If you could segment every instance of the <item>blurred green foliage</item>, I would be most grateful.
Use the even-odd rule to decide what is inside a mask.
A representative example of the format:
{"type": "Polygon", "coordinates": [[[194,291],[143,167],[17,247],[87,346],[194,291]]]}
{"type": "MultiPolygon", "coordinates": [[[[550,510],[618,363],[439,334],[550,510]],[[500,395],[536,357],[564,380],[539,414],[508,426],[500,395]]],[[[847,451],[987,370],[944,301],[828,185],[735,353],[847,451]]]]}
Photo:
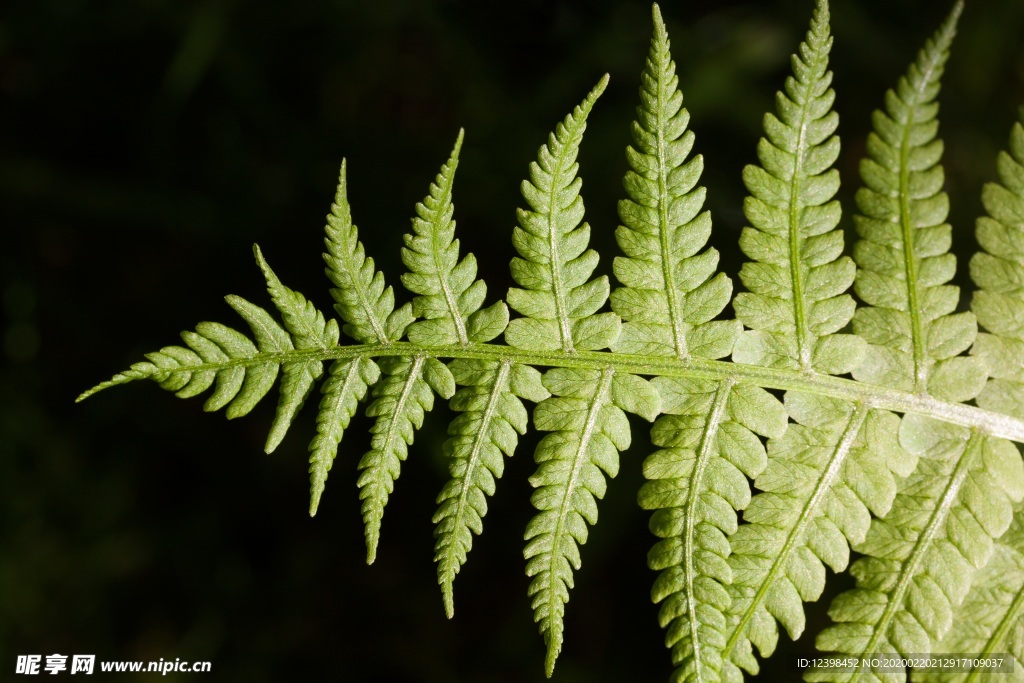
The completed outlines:
{"type": "MultiPolygon", "coordinates": [[[[438,409],[418,437],[386,518],[378,562],[364,567],[354,468],[366,445],[366,424],[350,428],[317,519],[306,517],[306,444],[314,429],[308,413],[272,459],[261,454],[270,408],[233,424],[171,399],[154,387],[132,386],[74,406],[76,394],[205,319],[236,323],[219,296],[231,293],[266,301],[248,246],[258,240],[282,279],[326,309],[328,300],[320,259],[321,229],[342,155],[349,159],[350,197],[368,249],[398,285],[400,234],[462,125],[468,131],[454,195],[463,246],[476,253],[494,297],[504,293],[519,180],[550,129],[606,71],[613,81],[593,114],[581,156],[584,191],[604,272],[609,272],[629,127],[649,35],[649,3],[626,1],[482,3],[469,0],[271,3],[230,0],[32,0],[0,8],[0,291],[3,305],[0,436],[0,672],[11,675],[16,654],[93,653],[102,659],[209,659],[215,680],[252,682],[344,677],[365,681],[530,681],[542,678],[543,646],[531,623],[520,537],[528,516],[531,440],[524,439],[504,478],[470,562],[457,581],[455,621],[445,622],[431,560],[433,499],[443,482],[444,408],[438,409]]],[[[753,160],[762,113],[769,109],[812,11],[809,0],[707,1],[663,4],[697,143],[726,272],[737,272],[743,165],[753,160]]],[[[642,457],[650,447],[639,422],[632,448],[602,507],[567,614],[567,639],[556,677],[560,681],[666,680],[671,667],[648,595],[646,516],[635,505],[642,457]]],[[[972,250],[978,194],[1024,95],[1024,2],[991,0],[968,5],[941,97],[947,176],[961,264],[972,250]]],[[[946,2],[835,2],[833,68],[841,118],[843,199],[851,197],[870,114],[948,8],[946,2]]],[[[792,649],[780,649],[764,679],[791,678],[792,649]]]]}

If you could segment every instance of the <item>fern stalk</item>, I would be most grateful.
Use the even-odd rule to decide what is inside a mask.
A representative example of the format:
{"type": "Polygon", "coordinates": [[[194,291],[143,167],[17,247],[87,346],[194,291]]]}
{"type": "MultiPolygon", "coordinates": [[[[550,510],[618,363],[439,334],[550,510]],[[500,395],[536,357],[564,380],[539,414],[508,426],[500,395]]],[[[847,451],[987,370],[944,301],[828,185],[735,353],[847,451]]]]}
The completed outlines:
{"type": "MultiPolygon", "coordinates": [[[[517,364],[533,366],[599,370],[610,365],[630,374],[705,380],[735,380],[768,389],[790,390],[853,401],[869,401],[880,409],[932,417],[940,421],[981,430],[987,434],[1017,442],[1024,442],[1024,420],[973,406],[841,378],[713,360],[693,359],[682,361],[676,359],[595,351],[581,352],[571,355],[514,349],[498,344],[472,344],[467,347],[443,346],[426,346],[404,342],[395,342],[385,347],[374,345],[349,345],[336,347],[325,352],[307,351],[256,354],[250,358],[198,363],[191,367],[197,370],[220,370],[237,366],[250,367],[261,364],[316,359],[322,361],[360,357],[381,358],[418,354],[428,358],[498,360],[511,357],[517,364]]],[[[117,374],[114,380],[101,383],[79,395],[76,401],[81,401],[104,389],[138,380],[161,376],[160,370],[134,370],[117,374]]]]}

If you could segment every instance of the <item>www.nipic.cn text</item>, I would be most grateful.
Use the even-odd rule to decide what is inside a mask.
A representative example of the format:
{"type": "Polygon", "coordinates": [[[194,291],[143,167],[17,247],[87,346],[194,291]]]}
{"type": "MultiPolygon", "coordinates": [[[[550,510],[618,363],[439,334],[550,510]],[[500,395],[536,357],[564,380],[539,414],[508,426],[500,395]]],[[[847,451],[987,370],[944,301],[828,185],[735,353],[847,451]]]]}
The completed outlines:
{"type": "Polygon", "coordinates": [[[189,673],[205,673],[211,671],[211,661],[183,661],[178,658],[172,661],[161,658],[157,661],[133,661],[101,660],[97,662],[95,655],[66,655],[60,654],[36,655],[17,655],[15,673],[19,675],[37,675],[44,674],[55,675],[61,673],[91,675],[98,671],[104,673],[154,673],[165,675],[172,672],[189,673]]]}

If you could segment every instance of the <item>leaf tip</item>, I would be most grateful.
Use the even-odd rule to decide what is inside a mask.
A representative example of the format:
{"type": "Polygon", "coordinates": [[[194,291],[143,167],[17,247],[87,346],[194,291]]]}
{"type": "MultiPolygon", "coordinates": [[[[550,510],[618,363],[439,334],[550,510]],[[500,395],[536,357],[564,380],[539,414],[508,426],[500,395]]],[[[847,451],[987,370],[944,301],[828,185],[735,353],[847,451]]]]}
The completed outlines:
{"type": "Polygon", "coordinates": [[[99,392],[109,388],[151,376],[150,374],[137,370],[134,365],[132,369],[119,373],[109,380],[102,382],[83,392],[76,397],[74,403],[79,403],[99,392]]]}
{"type": "Polygon", "coordinates": [[[957,0],[954,4],[948,16],[941,27],[939,32],[942,37],[944,43],[951,42],[959,20],[965,7],[965,0],[957,0]]]}
{"type": "Polygon", "coordinates": [[[451,581],[446,580],[442,585],[442,595],[446,617],[451,620],[454,615],[454,610],[453,587],[451,581]]]}
{"type": "Polygon", "coordinates": [[[272,283],[272,281],[276,280],[276,277],[265,258],[258,244],[254,242],[253,247],[253,254],[257,264],[263,273],[268,285],[272,283]]]}
{"type": "Polygon", "coordinates": [[[549,644],[545,660],[545,674],[547,678],[551,678],[553,674],[555,666],[561,647],[561,641],[553,638],[549,644]]]}
{"type": "Polygon", "coordinates": [[[264,452],[269,455],[274,452],[283,439],[284,435],[284,431],[275,422],[264,446],[264,452]]]}
{"type": "Polygon", "coordinates": [[[652,12],[652,19],[658,33],[664,32],[664,23],[660,8],[657,2],[652,3],[651,14],[652,12]]]}
{"type": "Polygon", "coordinates": [[[318,478],[314,478],[312,483],[310,500],[309,515],[312,518],[316,516],[321,498],[325,487],[323,482],[318,480],[318,478]]]}
{"type": "Polygon", "coordinates": [[[379,524],[379,517],[376,521],[369,519],[365,520],[365,524],[364,535],[366,547],[366,564],[371,565],[375,562],[379,537],[380,522],[379,524]]]}

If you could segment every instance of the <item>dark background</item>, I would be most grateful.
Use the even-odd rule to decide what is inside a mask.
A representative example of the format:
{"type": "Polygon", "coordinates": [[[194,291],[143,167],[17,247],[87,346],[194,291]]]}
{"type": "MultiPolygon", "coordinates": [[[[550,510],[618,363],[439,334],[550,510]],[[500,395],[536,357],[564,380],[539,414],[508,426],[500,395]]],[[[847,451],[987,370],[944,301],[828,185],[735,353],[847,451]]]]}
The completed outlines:
{"type": "MultiPolygon", "coordinates": [[[[309,406],[275,455],[261,453],[276,399],[270,397],[248,417],[231,423],[145,383],[118,388],[76,406],[74,396],[207,319],[245,328],[220,298],[232,292],[269,306],[250,248],[257,241],[282,279],[327,311],[331,305],[320,259],[322,228],[342,155],[349,159],[350,199],[367,249],[398,285],[400,234],[463,125],[467,136],[454,193],[463,248],[476,253],[493,299],[505,292],[519,182],[548,132],[606,71],[612,83],[592,114],[580,161],[594,241],[608,273],[629,128],[650,31],[647,2],[309,2],[32,0],[6,3],[0,13],[0,287],[3,303],[0,407],[0,679],[12,678],[16,654],[93,653],[101,659],[211,659],[214,673],[165,680],[537,681],[543,679],[543,644],[532,621],[520,539],[529,515],[532,436],[521,440],[456,587],[456,619],[445,621],[432,561],[432,502],[447,474],[440,450],[449,413],[441,401],[418,437],[388,508],[377,563],[365,566],[354,466],[368,446],[368,420],[357,417],[345,438],[316,519],[307,517],[307,443],[315,428],[309,406]]],[[[762,112],[770,108],[812,11],[810,0],[768,2],[678,2],[663,6],[700,154],[725,272],[737,272],[743,165],[753,161],[762,112]]],[[[649,596],[647,515],[635,506],[642,458],[651,448],[639,421],[633,442],[600,510],[567,611],[566,641],[554,681],[662,681],[672,670],[649,596]]],[[[979,192],[1024,98],[1024,4],[1017,0],[969,2],[941,97],[947,173],[958,250],[969,255],[979,192]]],[[[833,20],[844,199],[852,193],[870,114],[948,9],[948,2],[835,2],[833,20]]],[[[762,680],[796,680],[786,637],[762,680]]],[[[828,597],[809,607],[809,631],[796,651],[806,652],[823,619],[828,597]]]]}

